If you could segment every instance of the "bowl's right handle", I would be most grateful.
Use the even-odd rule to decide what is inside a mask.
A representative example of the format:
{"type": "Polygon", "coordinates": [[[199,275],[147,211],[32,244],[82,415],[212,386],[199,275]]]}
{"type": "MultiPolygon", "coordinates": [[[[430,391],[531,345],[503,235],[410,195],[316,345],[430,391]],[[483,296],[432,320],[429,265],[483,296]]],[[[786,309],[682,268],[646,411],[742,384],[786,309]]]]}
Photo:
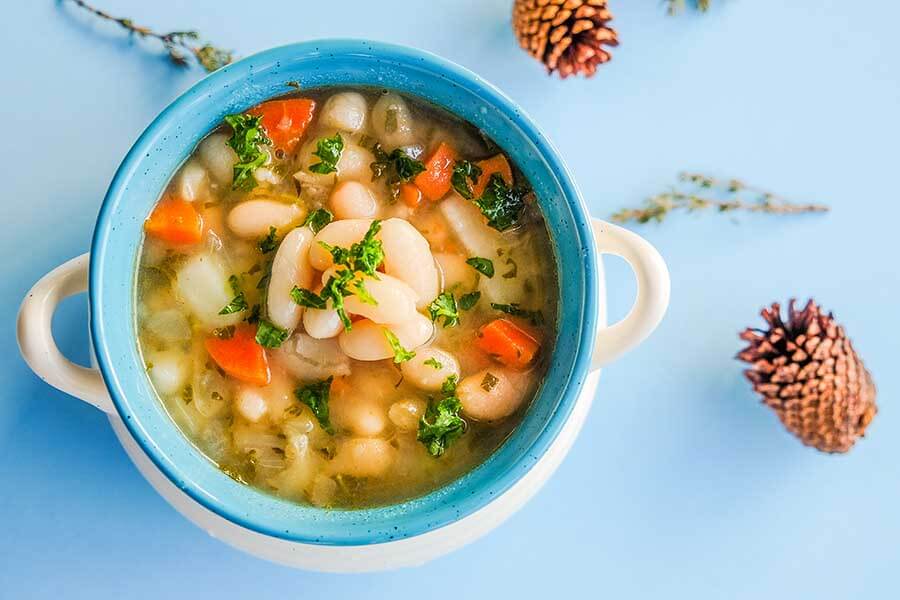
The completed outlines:
{"type": "Polygon", "coordinates": [[[620,321],[598,331],[591,368],[600,368],[614,361],[644,341],[659,325],[668,307],[670,295],[670,277],[665,262],[657,250],[643,238],[619,226],[597,219],[591,220],[598,253],[615,255],[624,259],[634,271],[637,281],[637,294],[635,302],[627,316],[620,321]]]}
{"type": "Polygon", "coordinates": [[[59,266],[40,279],[27,294],[21,305],[17,322],[17,338],[21,354],[31,369],[45,382],[112,415],[115,410],[99,370],[75,364],[62,355],[55,342],[52,332],[52,318],[60,302],[67,297],[85,292],[88,287],[89,254],[83,254],[59,266]]]}

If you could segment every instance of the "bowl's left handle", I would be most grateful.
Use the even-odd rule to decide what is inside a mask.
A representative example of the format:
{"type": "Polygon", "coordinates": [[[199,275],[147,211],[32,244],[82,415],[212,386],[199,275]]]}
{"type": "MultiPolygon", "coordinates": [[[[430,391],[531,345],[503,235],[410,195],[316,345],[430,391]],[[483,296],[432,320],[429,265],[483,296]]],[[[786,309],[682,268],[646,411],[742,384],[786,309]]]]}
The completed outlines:
{"type": "Polygon", "coordinates": [[[17,338],[21,354],[31,369],[45,382],[106,412],[112,414],[115,410],[99,370],[78,365],[67,359],[56,346],[52,331],[52,318],[58,305],[64,298],[87,291],[88,285],[89,254],[83,254],[59,266],[40,279],[27,294],[21,305],[17,322],[17,338]]]}

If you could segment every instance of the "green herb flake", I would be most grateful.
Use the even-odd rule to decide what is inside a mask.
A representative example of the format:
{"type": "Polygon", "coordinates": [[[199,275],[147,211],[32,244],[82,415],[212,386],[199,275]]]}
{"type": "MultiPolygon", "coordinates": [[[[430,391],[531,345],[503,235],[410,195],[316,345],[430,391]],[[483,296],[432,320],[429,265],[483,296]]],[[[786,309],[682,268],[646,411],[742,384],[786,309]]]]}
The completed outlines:
{"type": "Polygon", "coordinates": [[[331,276],[324,286],[320,295],[324,299],[331,299],[332,303],[332,307],[337,313],[344,327],[348,331],[352,329],[352,323],[344,307],[344,297],[351,294],[347,288],[349,284],[353,279],[353,273],[347,269],[343,269],[331,276]]]}
{"type": "Polygon", "coordinates": [[[542,311],[534,311],[522,309],[518,303],[503,304],[491,303],[491,308],[512,316],[516,316],[528,319],[533,325],[541,325],[544,321],[542,311]]]}
{"type": "Polygon", "coordinates": [[[339,132],[332,137],[328,137],[320,138],[317,143],[317,149],[313,154],[321,161],[310,166],[309,170],[314,173],[321,174],[329,174],[337,171],[337,164],[341,157],[344,146],[344,142],[339,132]]]}
{"type": "Polygon", "coordinates": [[[355,294],[363,303],[375,306],[379,305],[374,297],[366,289],[364,280],[361,278],[355,280],[352,285],[353,290],[355,294]]]}
{"type": "Polygon", "coordinates": [[[323,208],[319,208],[309,213],[303,224],[305,226],[309,226],[313,233],[317,233],[327,225],[333,221],[333,216],[331,212],[323,208]]]}
{"type": "Polygon", "coordinates": [[[233,174],[232,189],[236,190],[249,191],[258,185],[253,173],[255,170],[265,164],[267,159],[267,154],[260,149],[260,145],[270,145],[271,141],[266,137],[260,122],[262,117],[245,114],[233,114],[225,116],[224,121],[232,128],[233,132],[227,143],[237,154],[238,159],[233,168],[233,174]]]}
{"type": "Polygon", "coordinates": [[[260,319],[255,339],[258,344],[266,348],[278,348],[289,336],[289,332],[273,324],[266,319],[260,319]]]}
{"type": "Polygon", "coordinates": [[[231,275],[229,278],[229,283],[235,296],[233,298],[228,304],[219,311],[218,315],[227,315],[243,311],[249,308],[243,293],[240,287],[240,281],[236,275],[231,275]]]}
{"type": "Polygon", "coordinates": [[[403,149],[397,148],[390,153],[385,152],[382,146],[377,143],[371,148],[376,160],[370,164],[373,181],[384,178],[395,199],[399,193],[399,184],[408,182],[427,169],[423,163],[409,156],[403,149]]]}
{"type": "Polygon", "coordinates": [[[386,133],[390,134],[396,132],[399,126],[398,119],[398,112],[399,112],[397,108],[391,107],[386,111],[385,120],[385,129],[386,133]]]}
{"type": "Polygon", "coordinates": [[[261,304],[254,304],[251,309],[250,313],[245,319],[245,321],[251,324],[255,324],[260,320],[261,312],[261,304]]]}
{"type": "Polygon", "coordinates": [[[505,231],[516,225],[525,207],[524,198],[525,192],[520,189],[514,189],[507,186],[501,175],[495,173],[491,177],[484,193],[480,198],[473,201],[487,219],[487,225],[499,231],[505,231]]]}
{"type": "Polygon", "coordinates": [[[182,399],[186,404],[190,404],[193,400],[194,395],[193,392],[193,386],[189,384],[184,386],[182,390],[182,399]]]}
{"type": "Polygon", "coordinates": [[[456,384],[456,376],[451,376],[446,380],[442,389],[443,397],[437,401],[430,397],[426,411],[419,423],[417,436],[417,440],[423,443],[432,457],[439,457],[444,454],[451,444],[462,436],[467,428],[467,423],[458,415],[462,407],[459,398],[455,396],[456,384]]]}
{"type": "Polygon", "coordinates": [[[448,376],[442,384],[441,390],[443,394],[448,395],[455,394],[457,387],[459,379],[457,375],[453,374],[453,375],[448,376]]]}
{"type": "Polygon", "coordinates": [[[213,330],[213,334],[216,338],[224,340],[231,339],[235,332],[235,325],[230,325],[222,328],[217,328],[213,330]]]}
{"type": "Polygon", "coordinates": [[[467,311],[472,309],[477,304],[481,297],[481,291],[474,291],[460,297],[458,304],[461,309],[467,311]]]}
{"type": "Polygon", "coordinates": [[[459,313],[456,299],[452,292],[443,292],[427,307],[432,320],[436,322],[442,318],[443,320],[443,327],[447,328],[455,326],[459,324],[459,313]]]}
{"type": "Polygon", "coordinates": [[[475,270],[489,278],[493,278],[495,271],[493,262],[489,259],[480,257],[472,257],[466,260],[466,263],[475,269],[475,270]]]}
{"type": "Polygon", "coordinates": [[[268,234],[257,243],[257,246],[261,253],[267,254],[277,249],[280,241],[277,238],[277,232],[276,228],[270,226],[268,234]]]}
{"type": "Polygon", "coordinates": [[[518,269],[516,263],[511,257],[507,257],[505,264],[510,266],[511,268],[505,273],[501,276],[505,279],[516,278],[518,269]]]}
{"type": "Polygon", "coordinates": [[[295,390],[294,394],[297,400],[311,409],[314,415],[321,426],[327,433],[334,435],[334,430],[330,422],[329,407],[330,388],[333,381],[333,377],[310,384],[306,385],[295,390]]]}
{"type": "Polygon", "coordinates": [[[415,352],[406,350],[401,344],[397,336],[393,332],[386,328],[383,328],[384,335],[388,342],[394,354],[394,363],[399,364],[410,360],[415,357],[416,353],[415,352]]]}
{"type": "Polygon", "coordinates": [[[489,372],[486,372],[479,386],[486,392],[491,392],[494,388],[499,382],[499,380],[496,376],[489,372]]]}
{"type": "Polygon", "coordinates": [[[317,294],[307,289],[304,289],[294,286],[290,292],[291,297],[295,303],[303,307],[315,309],[326,309],[326,300],[317,294]]]}
{"type": "Polygon", "coordinates": [[[464,160],[460,160],[455,163],[454,169],[451,178],[451,182],[454,189],[464,198],[471,200],[474,194],[472,188],[469,183],[475,184],[481,176],[483,171],[477,164],[464,160]]]}
{"type": "Polygon", "coordinates": [[[424,364],[430,366],[436,370],[439,370],[443,368],[443,364],[435,359],[436,358],[431,357],[422,362],[424,364]]]}

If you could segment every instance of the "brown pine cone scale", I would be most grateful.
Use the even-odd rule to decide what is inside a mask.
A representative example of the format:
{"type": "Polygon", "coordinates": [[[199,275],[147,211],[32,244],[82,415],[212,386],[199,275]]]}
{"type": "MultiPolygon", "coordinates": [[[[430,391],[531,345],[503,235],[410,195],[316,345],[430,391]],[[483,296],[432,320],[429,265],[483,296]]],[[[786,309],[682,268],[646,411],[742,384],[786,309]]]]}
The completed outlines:
{"type": "Polygon", "coordinates": [[[850,450],[859,437],[863,437],[867,428],[877,413],[876,389],[869,373],[856,353],[843,328],[836,323],[832,314],[825,315],[811,299],[801,311],[795,310],[795,300],[790,300],[787,321],[782,320],[780,304],[775,303],[760,314],[769,326],[768,330],[747,329],[739,336],[750,345],[736,357],[752,365],[744,373],[766,405],[774,410],[787,429],[805,444],[830,453],[842,453],[850,450]]]}
{"type": "Polygon", "coordinates": [[[513,28],[521,46],[531,55],[544,63],[549,73],[558,72],[563,79],[571,75],[594,76],[598,65],[608,62],[612,56],[606,47],[618,46],[617,33],[608,25],[613,17],[607,6],[607,0],[516,0],[513,9],[513,28]]]}

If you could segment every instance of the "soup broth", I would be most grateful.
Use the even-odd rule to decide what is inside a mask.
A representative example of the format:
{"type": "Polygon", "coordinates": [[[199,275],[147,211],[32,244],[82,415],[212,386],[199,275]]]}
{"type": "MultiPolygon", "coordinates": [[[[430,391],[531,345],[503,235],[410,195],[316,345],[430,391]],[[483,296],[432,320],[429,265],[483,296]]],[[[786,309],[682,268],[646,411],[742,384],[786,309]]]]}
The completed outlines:
{"type": "Polygon", "coordinates": [[[173,177],[146,222],[136,287],[138,339],[151,383],[175,423],[206,456],[237,481],[298,502],[333,508],[356,508],[391,504],[428,493],[476,467],[500,446],[521,420],[546,371],[555,337],[557,281],[550,238],[528,182],[499,148],[475,127],[419,99],[385,90],[328,88],[295,91],[233,116],[202,140],[173,177]]]}

